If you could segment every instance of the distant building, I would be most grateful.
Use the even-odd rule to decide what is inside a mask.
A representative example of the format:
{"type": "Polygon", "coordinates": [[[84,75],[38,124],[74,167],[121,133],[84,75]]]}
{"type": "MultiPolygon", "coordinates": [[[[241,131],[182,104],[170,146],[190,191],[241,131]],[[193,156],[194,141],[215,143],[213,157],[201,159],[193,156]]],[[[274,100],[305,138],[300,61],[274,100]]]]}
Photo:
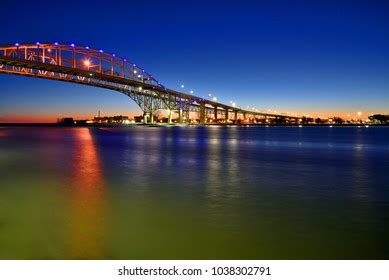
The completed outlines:
{"type": "Polygon", "coordinates": [[[134,121],[138,123],[143,122],[143,116],[134,116],[134,121]]]}
{"type": "Polygon", "coordinates": [[[74,123],[74,119],[70,117],[66,117],[64,118],[58,119],[57,122],[58,124],[65,125],[73,125],[74,123]]]}
{"type": "Polygon", "coordinates": [[[94,117],[92,123],[106,123],[125,124],[130,123],[129,117],[128,116],[124,116],[120,115],[118,116],[106,116],[102,117],[98,116],[99,117],[94,117]]]}

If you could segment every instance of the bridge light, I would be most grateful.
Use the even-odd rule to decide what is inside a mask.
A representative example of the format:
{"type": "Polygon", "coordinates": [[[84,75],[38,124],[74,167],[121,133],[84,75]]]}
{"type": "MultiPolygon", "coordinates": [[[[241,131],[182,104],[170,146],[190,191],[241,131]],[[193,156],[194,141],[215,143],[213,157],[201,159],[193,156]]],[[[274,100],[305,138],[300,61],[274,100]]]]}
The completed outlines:
{"type": "Polygon", "coordinates": [[[213,97],[213,101],[217,102],[215,101],[217,101],[217,97],[213,97]]]}
{"type": "Polygon", "coordinates": [[[103,53],[103,50],[101,49],[98,51],[101,53],[103,53]]]}
{"type": "Polygon", "coordinates": [[[58,42],[55,42],[54,45],[58,46],[58,42]]]}
{"type": "Polygon", "coordinates": [[[141,75],[136,76],[139,78],[141,78],[141,75]]]}
{"type": "Polygon", "coordinates": [[[41,44],[38,42],[35,44],[39,46],[41,44]]]}
{"type": "Polygon", "coordinates": [[[195,92],[192,90],[189,92],[192,94],[195,92]]]}
{"type": "Polygon", "coordinates": [[[74,47],[75,47],[75,43],[74,45],[73,43],[69,46],[74,47]]]}
{"type": "Polygon", "coordinates": [[[122,60],[125,62],[128,60],[125,58],[122,60]]]}
{"type": "Polygon", "coordinates": [[[88,67],[92,64],[91,63],[90,60],[84,60],[84,65],[88,67]]]}
{"type": "Polygon", "coordinates": [[[19,46],[19,43],[15,43],[15,46],[19,46]]]}
{"type": "Polygon", "coordinates": [[[182,84],[181,87],[182,88],[186,87],[182,84]]]}
{"type": "Polygon", "coordinates": [[[142,90],[144,88],[140,87],[139,86],[139,90],[142,90]]]}
{"type": "Polygon", "coordinates": [[[136,64],[133,64],[133,67],[136,67],[136,64]]]}
{"type": "Polygon", "coordinates": [[[89,49],[89,46],[86,46],[86,49],[89,49]]]}
{"type": "Polygon", "coordinates": [[[132,71],[135,73],[133,74],[137,74],[137,70],[132,71]]]}

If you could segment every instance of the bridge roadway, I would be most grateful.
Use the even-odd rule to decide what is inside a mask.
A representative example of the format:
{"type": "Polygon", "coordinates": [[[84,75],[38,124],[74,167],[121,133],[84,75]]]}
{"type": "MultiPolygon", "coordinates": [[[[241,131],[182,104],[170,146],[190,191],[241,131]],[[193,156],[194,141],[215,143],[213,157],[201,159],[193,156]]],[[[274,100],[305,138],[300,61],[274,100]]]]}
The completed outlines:
{"type": "Polygon", "coordinates": [[[142,110],[144,114],[144,122],[154,123],[153,115],[156,110],[166,110],[168,114],[168,122],[172,123],[172,113],[177,111],[180,123],[189,122],[189,112],[198,112],[200,124],[206,124],[210,113],[213,120],[229,122],[231,112],[235,123],[241,117],[254,119],[259,117],[296,120],[300,117],[246,110],[236,107],[186,93],[166,88],[151,75],[143,69],[124,58],[98,50],[71,45],[57,44],[43,44],[37,43],[23,45],[17,44],[10,46],[0,46],[0,73],[12,74],[77,83],[91,86],[100,87],[121,92],[134,100],[142,110]]]}

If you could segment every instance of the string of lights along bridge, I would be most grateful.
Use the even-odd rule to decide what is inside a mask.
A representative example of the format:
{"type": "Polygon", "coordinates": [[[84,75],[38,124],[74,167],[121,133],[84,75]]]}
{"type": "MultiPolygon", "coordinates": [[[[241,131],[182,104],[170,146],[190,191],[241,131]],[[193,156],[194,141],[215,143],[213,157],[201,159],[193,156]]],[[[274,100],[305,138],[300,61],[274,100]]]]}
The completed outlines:
{"type": "Polygon", "coordinates": [[[168,116],[168,122],[172,123],[172,113],[178,113],[178,123],[190,122],[190,112],[198,112],[200,125],[212,122],[226,123],[237,122],[242,119],[254,121],[258,118],[268,118],[295,121],[300,117],[239,108],[235,103],[225,104],[218,102],[215,97],[204,98],[193,95],[193,90],[189,93],[184,92],[184,85],[181,86],[181,91],[170,89],[164,86],[149,73],[137,65],[112,53],[107,53],[100,49],[92,49],[87,46],[83,47],[72,44],[63,44],[57,43],[49,44],[36,42],[32,44],[17,44],[6,46],[0,46],[0,73],[5,73],[71,82],[118,91],[128,96],[136,102],[143,112],[144,123],[154,123],[154,113],[158,110],[165,110],[168,116]]]}

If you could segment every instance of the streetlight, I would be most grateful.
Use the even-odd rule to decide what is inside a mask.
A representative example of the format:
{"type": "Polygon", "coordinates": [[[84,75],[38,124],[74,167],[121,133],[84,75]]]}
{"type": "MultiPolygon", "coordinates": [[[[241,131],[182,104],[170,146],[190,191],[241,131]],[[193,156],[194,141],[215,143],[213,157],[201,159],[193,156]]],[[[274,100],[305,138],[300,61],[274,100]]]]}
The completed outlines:
{"type": "Polygon", "coordinates": [[[87,60],[84,60],[84,64],[87,68],[88,70],[88,72],[91,64],[91,63],[89,59],[85,59],[87,60]]]}

